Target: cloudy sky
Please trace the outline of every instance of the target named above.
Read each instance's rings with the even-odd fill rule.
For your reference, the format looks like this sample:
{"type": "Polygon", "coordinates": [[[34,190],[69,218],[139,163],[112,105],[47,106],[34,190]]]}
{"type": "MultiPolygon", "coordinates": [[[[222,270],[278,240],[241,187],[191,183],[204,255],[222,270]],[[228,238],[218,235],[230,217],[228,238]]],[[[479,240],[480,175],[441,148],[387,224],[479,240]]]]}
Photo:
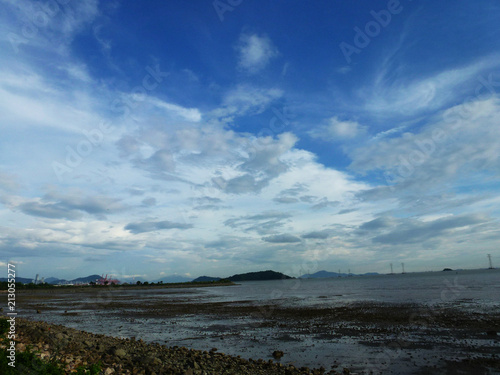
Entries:
{"type": "Polygon", "coordinates": [[[150,1],[0,0],[0,266],[17,261],[19,277],[32,277],[36,274],[66,278],[105,273],[123,278],[134,275],[152,280],[170,274],[228,276],[236,273],[271,269],[293,275],[319,271],[389,272],[389,265],[404,262],[407,271],[486,267],[488,253],[500,262],[500,95],[500,4],[493,0],[396,1],[306,1],[284,0],[252,2],[244,0],[150,1]]]}

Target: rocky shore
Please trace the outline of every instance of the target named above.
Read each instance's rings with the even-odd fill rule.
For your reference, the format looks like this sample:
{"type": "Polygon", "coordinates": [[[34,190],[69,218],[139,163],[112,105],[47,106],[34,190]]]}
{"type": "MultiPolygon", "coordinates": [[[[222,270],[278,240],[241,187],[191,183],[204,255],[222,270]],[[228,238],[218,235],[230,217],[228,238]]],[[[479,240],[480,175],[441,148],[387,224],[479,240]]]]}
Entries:
{"type": "Polygon", "coordinates": [[[73,373],[78,366],[101,363],[102,374],[127,374],[148,375],[171,374],[189,375],[220,374],[284,374],[288,375],[299,374],[329,374],[350,373],[348,369],[342,369],[340,373],[334,370],[299,368],[279,363],[279,357],[284,353],[277,351],[273,354],[278,360],[248,360],[219,353],[215,347],[208,351],[200,351],[177,346],[169,347],[157,344],[148,344],[139,339],[122,339],[103,335],[93,334],[59,325],[49,324],[44,322],[19,319],[17,323],[18,340],[16,350],[21,353],[28,347],[35,351],[37,356],[44,360],[55,360],[63,365],[66,373],[73,373]]]}

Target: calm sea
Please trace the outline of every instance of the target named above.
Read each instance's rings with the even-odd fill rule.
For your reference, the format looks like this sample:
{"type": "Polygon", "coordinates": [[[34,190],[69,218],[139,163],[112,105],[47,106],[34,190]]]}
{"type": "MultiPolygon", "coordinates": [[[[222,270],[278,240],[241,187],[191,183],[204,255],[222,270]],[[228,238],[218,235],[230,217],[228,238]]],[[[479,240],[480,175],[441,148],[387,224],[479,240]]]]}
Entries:
{"type": "Polygon", "coordinates": [[[212,301],[254,301],[258,303],[266,303],[271,302],[291,306],[299,305],[303,306],[312,305],[339,305],[347,303],[364,301],[398,303],[404,302],[413,303],[421,303],[429,305],[449,302],[458,303],[463,302],[463,307],[469,307],[473,305],[492,306],[500,306],[500,269],[492,270],[474,270],[452,271],[345,277],[322,279],[302,279],[250,282],[239,282],[237,286],[226,288],[214,288],[200,289],[200,293],[211,297],[212,301]]]}

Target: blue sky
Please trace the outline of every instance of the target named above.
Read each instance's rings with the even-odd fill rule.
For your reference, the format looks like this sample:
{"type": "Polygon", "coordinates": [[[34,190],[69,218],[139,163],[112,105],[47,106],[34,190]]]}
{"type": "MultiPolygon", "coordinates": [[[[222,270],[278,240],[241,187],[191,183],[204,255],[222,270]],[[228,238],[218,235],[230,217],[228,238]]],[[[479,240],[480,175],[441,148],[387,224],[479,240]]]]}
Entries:
{"type": "Polygon", "coordinates": [[[325,2],[281,1],[153,1],[147,2],[51,0],[42,2],[2,0],[0,30],[0,265],[16,261],[20,276],[42,275],[69,278],[94,273],[109,273],[119,278],[138,277],[153,280],[169,274],[230,276],[235,273],[272,269],[296,276],[324,269],[389,272],[389,264],[404,262],[408,271],[487,267],[486,253],[499,259],[500,71],[500,5],[494,1],[347,1],[325,2]]]}

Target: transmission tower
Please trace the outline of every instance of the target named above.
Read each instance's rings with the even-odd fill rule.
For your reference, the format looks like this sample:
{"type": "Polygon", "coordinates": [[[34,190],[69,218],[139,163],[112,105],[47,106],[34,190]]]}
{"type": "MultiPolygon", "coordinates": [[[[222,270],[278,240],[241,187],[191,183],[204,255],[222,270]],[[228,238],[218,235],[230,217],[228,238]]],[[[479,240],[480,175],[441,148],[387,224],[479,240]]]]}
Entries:
{"type": "Polygon", "coordinates": [[[487,254],[487,255],[489,262],[489,269],[493,269],[492,261],[491,258],[491,254],[487,254]]]}

